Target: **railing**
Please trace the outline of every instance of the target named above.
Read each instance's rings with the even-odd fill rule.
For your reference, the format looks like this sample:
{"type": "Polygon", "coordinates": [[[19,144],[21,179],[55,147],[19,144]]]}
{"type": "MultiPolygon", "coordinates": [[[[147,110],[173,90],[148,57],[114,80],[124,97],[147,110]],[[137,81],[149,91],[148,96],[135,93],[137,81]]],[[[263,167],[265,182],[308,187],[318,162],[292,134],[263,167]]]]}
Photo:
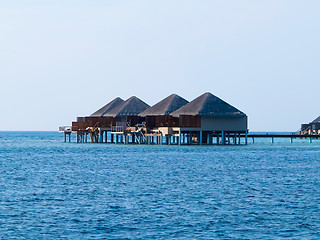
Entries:
{"type": "Polygon", "coordinates": [[[71,132],[72,128],[71,126],[63,126],[59,127],[59,132],[71,132]]]}
{"type": "Polygon", "coordinates": [[[135,135],[137,140],[140,145],[141,143],[139,138],[141,135],[142,139],[141,140],[145,142],[147,141],[145,136],[143,132],[143,128],[139,128],[138,130],[134,132],[134,136],[135,135]]]}
{"type": "Polygon", "coordinates": [[[123,132],[123,126],[111,126],[111,132],[123,132]]]}

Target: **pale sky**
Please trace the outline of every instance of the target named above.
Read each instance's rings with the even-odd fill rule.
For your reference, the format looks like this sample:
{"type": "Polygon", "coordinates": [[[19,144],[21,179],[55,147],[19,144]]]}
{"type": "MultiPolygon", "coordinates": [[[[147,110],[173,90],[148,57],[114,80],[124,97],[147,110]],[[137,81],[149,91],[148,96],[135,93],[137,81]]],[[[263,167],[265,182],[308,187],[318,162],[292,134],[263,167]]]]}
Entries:
{"type": "Polygon", "coordinates": [[[176,93],[190,101],[207,91],[223,99],[247,114],[249,118],[249,130],[254,131],[297,131],[301,123],[310,122],[319,115],[320,67],[320,1],[270,0],[229,0],[163,0],[159,1],[113,0],[28,0],[0,0],[0,81],[1,85],[0,98],[0,130],[57,130],[59,126],[68,125],[79,116],[89,115],[116,97],[126,99],[135,94],[151,106],[171,94],[176,93]]]}

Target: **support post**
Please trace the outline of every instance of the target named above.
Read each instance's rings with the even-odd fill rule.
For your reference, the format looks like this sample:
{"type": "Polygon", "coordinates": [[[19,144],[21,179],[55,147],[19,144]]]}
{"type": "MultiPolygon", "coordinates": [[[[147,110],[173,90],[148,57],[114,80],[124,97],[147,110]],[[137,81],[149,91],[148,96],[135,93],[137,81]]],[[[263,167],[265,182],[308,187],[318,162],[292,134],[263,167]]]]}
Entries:
{"type": "Polygon", "coordinates": [[[245,145],[249,144],[248,143],[248,131],[246,129],[245,136],[245,145]]]}
{"type": "Polygon", "coordinates": [[[225,131],[222,131],[222,145],[225,145],[226,143],[226,138],[225,131]]]}
{"type": "Polygon", "coordinates": [[[239,139],[239,135],[236,131],[235,133],[236,141],[236,145],[239,145],[240,143],[239,139]]]}
{"type": "Polygon", "coordinates": [[[208,135],[208,144],[211,145],[213,144],[213,136],[212,135],[214,134],[210,133],[208,135]]]}
{"type": "Polygon", "coordinates": [[[199,138],[200,141],[199,142],[200,145],[202,145],[203,137],[203,131],[200,131],[199,134],[200,135],[199,138]]]}

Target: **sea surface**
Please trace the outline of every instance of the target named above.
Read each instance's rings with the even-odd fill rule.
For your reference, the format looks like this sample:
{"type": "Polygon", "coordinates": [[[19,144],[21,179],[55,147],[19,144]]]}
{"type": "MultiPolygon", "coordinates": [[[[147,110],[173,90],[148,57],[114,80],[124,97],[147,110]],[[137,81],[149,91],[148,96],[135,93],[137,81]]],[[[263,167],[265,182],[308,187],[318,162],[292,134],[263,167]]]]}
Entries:
{"type": "Polygon", "coordinates": [[[295,140],[291,144],[289,139],[275,140],[273,145],[269,139],[256,139],[254,145],[250,139],[248,146],[174,146],[90,144],[64,143],[62,134],[54,132],[0,132],[0,239],[320,239],[320,140],[295,140]]]}

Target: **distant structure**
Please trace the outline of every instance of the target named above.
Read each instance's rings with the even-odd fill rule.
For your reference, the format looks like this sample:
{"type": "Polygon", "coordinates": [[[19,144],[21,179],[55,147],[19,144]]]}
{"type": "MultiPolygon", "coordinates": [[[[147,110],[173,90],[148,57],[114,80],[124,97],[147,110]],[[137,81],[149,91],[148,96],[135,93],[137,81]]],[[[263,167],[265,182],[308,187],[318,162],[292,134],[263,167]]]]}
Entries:
{"type": "Polygon", "coordinates": [[[154,144],[175,144],[179,145],[204,144],[210,145],[247,144],[248,125],[247,124],[247,115],[211,93],[207,92],[190,102],[174,93],[151,107],[140,99],[134,96],[125,101],[120,98],[116,98],[89,116],[85,117],[78,117],[76,122],[72,122],[72,127],[61,127],[60,130],[65,133],[65,142],[72,132],[77,134],[77,142],[88,142],[89,135],[92,143],[154,144]]]}
{"type": "Polygon", "coordinates": [[[319,135],[320,133],[320,116],[311,122],[307,124],[303,124],[301,125],[300,134],[303,135],[319,135]]]}

